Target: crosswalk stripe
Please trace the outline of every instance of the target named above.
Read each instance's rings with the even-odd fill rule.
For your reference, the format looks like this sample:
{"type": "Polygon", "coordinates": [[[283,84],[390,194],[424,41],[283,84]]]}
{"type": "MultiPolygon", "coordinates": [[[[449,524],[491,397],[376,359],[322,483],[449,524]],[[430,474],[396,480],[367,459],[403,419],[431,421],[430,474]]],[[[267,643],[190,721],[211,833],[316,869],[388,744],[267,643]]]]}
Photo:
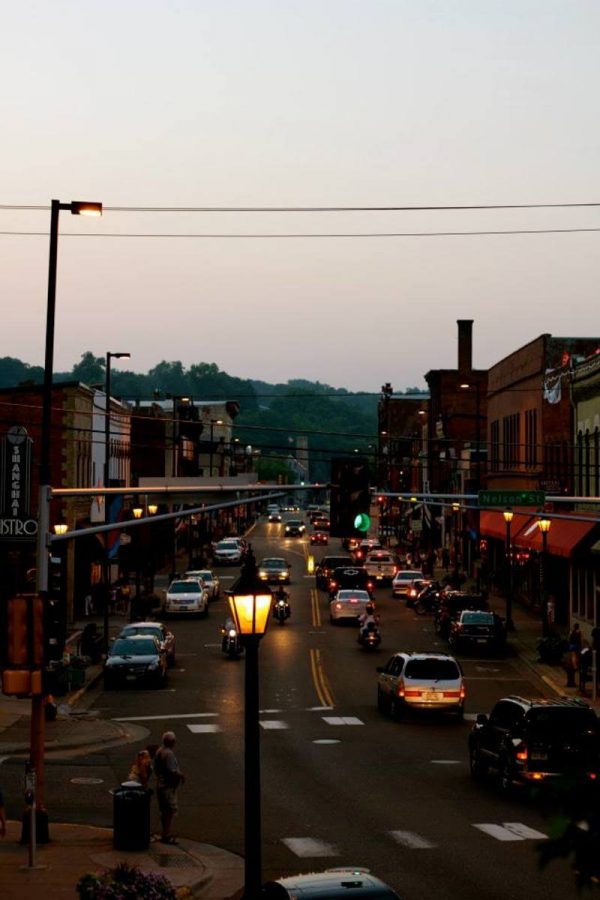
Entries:
{"type": "Polygon", "coordinates": [[[396,831],[390,831],[389,833],[397,843],[409,849],[433,849],[436,845],[430,842],[430,841],[415,833],[407,831],[398,830],[396,831]]]}
{"type": "Polygon", "coordinates": [[[328,724],[333,725],[364,725],[363,721],[356,717],[350,716],[346,717],[330,716],[322,716],[323,720],[328,724]]]}
{"type": "Polygon", "coordinates": [[[152,721],[176,719],[187,719],[196,718],[215,717],[219,714],[206,712],[204,713],[176,714],[141,716],[123,717],[115,718],[114,721],[123,722],[132,721],[152,721]]]}
{"type": "Polygon", "coordinates": [[[221,730],[219,725],[213,724],[187,724],[187,728],[193,733],[197,734],[202,733],[216,733],[221,730]]]}
{"type": "Polygon", "coordinates": [[[520,841],[528,839],[546,839],[546,835],[522,823],[514,822],[506,822],[501,824],[487,823],[473,824],[474,827],[491,836],[500,841],[520,841]]]}
{"type": "Polygon", "coordinates": [[[282,730],[290,728],[287,723],[283,721],[279,720],[264,720],[259,723],[262,728],[266,730],[282,730]]]}
{"type": "Polygon", "coordinates": [[[299,837],[295,838],[285,838],[281,840],[297,857],[329,857],[338,856],[339,852],[337,847],[321,840],[309,837],[299,837]]]}

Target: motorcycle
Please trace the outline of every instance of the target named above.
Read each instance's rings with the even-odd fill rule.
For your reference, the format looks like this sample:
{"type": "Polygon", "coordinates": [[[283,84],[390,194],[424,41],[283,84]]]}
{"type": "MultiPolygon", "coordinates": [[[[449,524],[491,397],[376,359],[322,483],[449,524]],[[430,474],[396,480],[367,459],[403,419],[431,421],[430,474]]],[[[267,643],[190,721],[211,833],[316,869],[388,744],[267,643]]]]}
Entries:
{"type": "Polygon", "coordinates": [[[440,592],[439,585],[435,584],[430,584],[419,593],[414,604],[414,610],[417,615],[433,614],[438,609],[440,598],[440,592]]]}
{"type": "Polygon", "coordinates": [[[280,626],[284,625],[286,619],[290,617],[291,611],[289,602],[287,595],[283,596],[277,596],[276,596],[273,608],[273,614],[275,618],[280,626]]]}
{"type": "Polygon", "coordinates": [[[366,650],[374,650],[378,648],[381,643],[381,635],[377,626],[375,623],[369,623],[366,629],[361,628],[359,632],[358,643],[366,650]]]}
{"type": "Polygon", "coordinates": [[[238,659],[243,652],[243,647],[236,629],[231,623],[227,623],[221,627],[222,643],[221,648],[223,653],[231,659],[238,659]]]}

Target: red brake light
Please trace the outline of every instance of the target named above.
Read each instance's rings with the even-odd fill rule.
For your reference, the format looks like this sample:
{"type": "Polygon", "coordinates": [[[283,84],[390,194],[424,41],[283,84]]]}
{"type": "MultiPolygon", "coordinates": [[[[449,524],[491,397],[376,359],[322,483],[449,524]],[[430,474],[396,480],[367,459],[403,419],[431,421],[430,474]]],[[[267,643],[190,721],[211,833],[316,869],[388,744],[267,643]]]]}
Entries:
{"type": "Polygon", "coordinates": [[[399,698],[404,698],[405,696],[405,685],[403,680],[401,679],[398,684],[397,690],[397,694],[399,698]]]}
{"type": "Polygon", "coordinates": [[[336,604],[336,609],[342,609],[342,604],[338,602],[336,604]]]}
{"type": "Polygon", "coordinates": [[[516,752],[516,759],[520,761],[526,761],[527,759],[527,748],[526,746],[522,746],[520,750],[516,752]]]}

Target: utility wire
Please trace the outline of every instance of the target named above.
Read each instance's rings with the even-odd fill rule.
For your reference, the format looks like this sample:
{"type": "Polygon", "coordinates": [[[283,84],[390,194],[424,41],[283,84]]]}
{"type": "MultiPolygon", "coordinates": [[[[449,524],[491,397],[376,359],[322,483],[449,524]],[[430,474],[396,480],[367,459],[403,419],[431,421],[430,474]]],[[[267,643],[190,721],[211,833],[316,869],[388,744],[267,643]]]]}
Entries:
{"type": "MultiPolygon", "coordinates": [[[[558,202],[495,204],[420,205],[373,205],[351,206],[252,206],[248,207],[238,206],[175,207],[161,206],[103,206],[103,211],[119,212],[154,213],[328,213],[351,212],[393,212],[438,211],[466,211],[489,210],[588,208],[600,207],[600,201],[574,202],[558,202]]],[[[0,210],[29,210],[50,211],[49,205],[0,204],[0,210]]]]}
{"type": "MultiPolygon", "coordinates": [[[[600,227],[578,227],[574,228],[563,228],[445,231],[399,232],[285,233],[125,233],[92,232],[88,233],[61,232],[61,237],[91,238],[132,238],[187,239],[275,239],[382,238],[454,237],[483,236],[566,234],[600,232],[600,227]]],[[[0,236],[37,236],[48,237],[48,232],[20,231],[0,231],[0,236]]]]}

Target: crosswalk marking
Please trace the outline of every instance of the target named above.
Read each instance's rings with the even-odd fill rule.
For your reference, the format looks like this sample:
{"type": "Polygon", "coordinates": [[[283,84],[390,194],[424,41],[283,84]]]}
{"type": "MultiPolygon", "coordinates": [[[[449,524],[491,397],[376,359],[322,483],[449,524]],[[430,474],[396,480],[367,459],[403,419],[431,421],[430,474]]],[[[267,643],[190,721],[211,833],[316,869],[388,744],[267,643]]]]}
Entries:
{"type": "Polygon", "coordinates": [[[221,730],[219,725],[213,724],[187,724],[187,728],[193,733],[216,733],[221,730]]]}
{"type": "Polygon", "coordinates": [[[336,846],[321,840],[309,837],[298,837],[294,838],[285,838],[281,840],[297,857],[329,857],[338,856],[339,852],[336,846]]]}
{"type": "Polygon", "coordinates": [[[159,720],[184,719],[216,717],[219,714],[210,712],[206,712],[202,713],[176,714],[142,716],[123,717],[115,718],[114,721],[123,722],[132,721],[152,721],[159,720]]]}
{"type": "Polygon", "coordinates": [[[283,721],[279,720],[264,720],[259,723],[262,728],[266,730],[279,730],[288,729],[289,727],[287,723],[283,721]]]}
{"type": "Polygon", "coordinates": [[[346,717],[340,716],[322,716],[323,720],[328,724],[337,726],[340,725],[364,725],[364,722],[357,717],[350,716],[346,717]]]}
{"type": "Polygon", "coordinates": [[[397,831],[390,831],[389,833],[397,843],[409,849],[431,849],[437,846],[428,840],[417,834],[409,831],[395,830],[397,831]]]}
{"type": "Polygon", "coordinates": [[[521,823],[504,823],[500,824],[488,823],[481,823],[472,825],[476,828],[500,841],[520,841],[528,839],[546,839],[546,835],[521,823]]]}
{"type": "Polygon", "coordinates": [[[274,709],[268,708],[270,709],[263,709],[259,710],[259,714],[278,714],[282,712],[282,710],[280,709],[274,709]]]}

